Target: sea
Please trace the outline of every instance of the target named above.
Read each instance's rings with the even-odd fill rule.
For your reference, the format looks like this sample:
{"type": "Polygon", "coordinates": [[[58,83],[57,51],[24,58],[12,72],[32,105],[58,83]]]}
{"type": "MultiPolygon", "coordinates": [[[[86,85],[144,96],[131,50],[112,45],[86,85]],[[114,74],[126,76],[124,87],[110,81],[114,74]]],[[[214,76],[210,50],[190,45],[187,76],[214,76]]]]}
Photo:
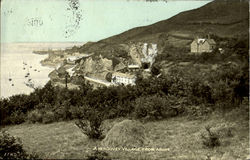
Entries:
{"type": "Polygon", "coordinates": [[[18,94],[28,94],[32,92],[36,88],[43,87],[49,80],[48,74],[56,68],[46,66],[42,66],[40,62],[48,56],[48,54],[44,54],[42,55],[33,53],[34,50],[56,50],[70,48],[70,47],[83,45],[85,43],[76,42],[58,43],[52,42],[54,43],[1,43],[1,57],[0,61],[1,71],[0,73],[1,77],[1,84],[0,98],[6,98],[18,94]]]}

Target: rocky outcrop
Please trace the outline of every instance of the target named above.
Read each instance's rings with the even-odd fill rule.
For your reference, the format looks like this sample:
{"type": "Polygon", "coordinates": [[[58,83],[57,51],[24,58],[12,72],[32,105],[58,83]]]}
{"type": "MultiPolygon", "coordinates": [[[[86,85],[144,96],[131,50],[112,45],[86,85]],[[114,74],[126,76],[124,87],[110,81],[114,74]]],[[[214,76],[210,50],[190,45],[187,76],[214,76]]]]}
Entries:
{"type": "Polygon", "coordinates": [[[143,64],[144,63],[148,63],[150,68],[155,61],[155,57],[157,56],[158,49],[157,51],[157,44],[139,43],[136,44],[132,44],[129,50],[129,53],[133,61],[133,64],[136,64],[140,66],[140,68],[143,64]]]}
{"type": "Polygon", "coordinates": [[[121,62],[115,66],[114,71],[118,72],[126,68],[127,66],[122,62],[121,62]]]}
{"type": "Polygon", "coordinates": [[[100,56],[95,59],[94,59],[91,57],[87,58],[85,61],[80,63],[76,68],[75,72],[79,73],[85,76],[88,76],[96,78],[105,80],[106,78],[107,73],[113,71],[113,67],[112,60],[110,60],[106,58],[103,58],[100,54],[100,56]]]}
{"type": "Polygon", "coordinates": [[[139,64],[137,65],[142,66],[141,60],[144,56],[142,52],[143,50],[143,43],[136,43],[138,44],[133,44],[131,45],[129,50],[129,54],[131,57],[134,64],[139,64]]]}

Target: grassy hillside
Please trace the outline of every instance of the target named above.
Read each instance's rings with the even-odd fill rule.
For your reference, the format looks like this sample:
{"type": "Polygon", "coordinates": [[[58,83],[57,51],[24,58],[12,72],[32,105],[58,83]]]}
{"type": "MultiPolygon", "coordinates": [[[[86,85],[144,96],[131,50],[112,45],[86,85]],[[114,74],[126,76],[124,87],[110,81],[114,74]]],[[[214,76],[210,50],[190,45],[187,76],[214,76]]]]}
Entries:
{"type": "MultiPolygon", "coordinates": [[[[148,159],[152,160],[154,159],[203,160],[207,159],[208,155],[217,159],[229,154],[229,158],[236,159],[246,159],[248,152],[248,145],[249,137],[248,132],[249,130],[248,121],[249,114],[243,110],[247,110],[247,106],[245,106],[227,113],[214,112],[213,114],[194,119],[189,119],[189,117],[177,117],[165,120],[154,122],[148,122],[143,124],[146,131],[147,144],[143,147],[154,148],[168,148],[170,151],[160,151],[156,152],[148,151],[141,152],[115,151],[106,151],[112,159],[148,159]],[[201,134],[205,132],[205,126],[211,126],[213,131],[219,134],[221,146],[216,147],[216,149],[211,149],[204,146],[202,144],[201,134]]],[[[63,159],[76,159],[83,158],[90,154],[95,146],[100,146],[101,142],[100,140],[95,141],[91,140],[78,129],[72,120],[67,122],[60,122],[49,124],[23,124],[14,126],[10,126],[7,128],[10,134],[21,138],[26,149],[30,152],[37,152],[42,158],[63,159]]],[[[123,119],[104,120],[103,126],[107,131],[116,123],[123,119]]]]}
{"type": "Polygon", "coordinates": [[[148,26],[138,27],[127,31],[118,35],[110,37],[106,39],[99,41],[95,43],[89,43],[81,47],[79,51],[86,52],[95,52],[109,50],[112,48],[117,48],[116,44],[132,42],[152,42],[160,44],[162,40],[174,44],[178,43],[177,46],[182,47],[190,43],[191,39],[198,35],[211,33],[221,37],[231,37],[248,36],[248,32],[249,8],[248,1],[241,0],[230,1],[228,0],[224,1],[216,0],[200,8],[188,11],[183,12],[169,19],[161,21],[157,23],[148,26]]]}

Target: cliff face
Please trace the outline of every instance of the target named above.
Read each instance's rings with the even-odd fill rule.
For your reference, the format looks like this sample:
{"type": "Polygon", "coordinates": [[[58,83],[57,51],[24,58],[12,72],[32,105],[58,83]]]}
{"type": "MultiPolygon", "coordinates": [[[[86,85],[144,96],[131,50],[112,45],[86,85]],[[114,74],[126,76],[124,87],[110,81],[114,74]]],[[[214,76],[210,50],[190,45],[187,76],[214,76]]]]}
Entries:
{"type": "Polygon", "coordinates": [[[143,43],[138,43],[136,44],[132,44],[129,50],[129,55],[130,55],[132,59],[132,63],[135,64],[139,64],[137,65],[142,66],[141,60],[144,56],[143,51],[142,53],[143,49],[143,45],[144,47],[143,43]]]}
{"type": "Polygon", "coordinates": [[[157,48],[157,44],[147,43],[142,43],[138,42],[140,43],[132,44],[129,51],[129,55],[131,56],[133,63],[139,65],[141,68],[143,65],[143,63],[145,63],[149,64],[149,67],[151,67],[155,60],[155,58],[157,55],[158,50],[157,48]]]}
{"type": "Polygon", "coordinates": [[[100,54],[100,56],[95,59],[94,59],[91,57],[88,58],[84,61],[83,61],[74,68],[76,68],[75,71],[76,72],[80,73],[82,75],[91,77],[105,80],[106,78],[106,74],[109,72],[113,71],[113,65],[112,60],[110,60],[106,58],[103,58],[100,54]]]}

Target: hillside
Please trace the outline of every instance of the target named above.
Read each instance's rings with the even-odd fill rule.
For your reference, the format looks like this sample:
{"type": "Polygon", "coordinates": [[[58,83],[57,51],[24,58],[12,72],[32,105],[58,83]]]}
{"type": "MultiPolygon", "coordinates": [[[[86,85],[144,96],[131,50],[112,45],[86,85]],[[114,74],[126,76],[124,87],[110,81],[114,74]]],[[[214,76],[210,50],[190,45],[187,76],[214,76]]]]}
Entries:
{"type": "Polygon", "coordinates": [[[183,12],[166,20],[147,26],[132,29],[118,35],[114,36],[95,42],[89,42],[79,47],[75,47],[71,49],[66,49],[64,55],[59,54],[57,55],[53,54],[48,62],[62,62],[67,56],[72,56],[73,53],[88,54],[92,54],[91,59],[81,61],[81,63],[72,66],[75,78],[78,79],[78,75],[94,77],[103,80],[107,80],[107,74],[116,71],[116,66],[128,66],[128,64],[137,64],[131,53],[133,52],[134,57],[140,57],[141,47],[143,43],[151,43],[157,45],[157,54],[158,54],[155,65],[162,69],[167,72],[171,67],[166,67],[171,62],[188,62],[193,61],[204,63],[209,61],[213,63],[227,62],[232,61],[236,61],[240,58],[236,56],[229,57],[231,54],[235,52],[232,48],[238,48],[242,45],[248,44],[246,40],[248,36],[248,21],[249,17],[248,12],[249,9],[248,2],[243,0],[227,1],[215,0],[197,9],[183,12]],[[193,57],[188,55],[190,51],[190,44],[195,37],[200,36],[204,37],[209,35],[215,39],[218,48],[223,48],[228,53],[223,56],[210,54],[202,57],[198,60],[197,57],[193,57]],[[100,56],[108,61],[99,64],[100,56]],[[105,69],[104,64],[108,62],[109,70],[105,69]],[[231,38],[241,38],[240,42],[234,40],[231,38]]]}
{"type": "MultiPolygon", "coordinates": [[[[242,110],[236,109],[228,113],[215,113],[207,118],[191,120],[186,117],[177,117],[166,120],[153,122],[144,123],[143,125],[145,128],[148,142],[143,148],[166,148],[170,151],[146,151],[142,152],[134,151],[118,151],[104,150],[113,159],[141,159],[160,160],[158,159],[185,160],[189,159],[196,160],[205,160],[210,158],[220,160],[246,159],[248,152],[248,143],[249,139],[248,132],[248,114],[242,110]],[[222,145],[213,150],[202,145],[202,140],[201,135],[205,130],[205,126],[209,125],[212,126],[214,130],[218,131],[222,145]],[[227,135],[230,131],[231,135],[227,135]]],[[[50,159],[82,159],[93,152],[93,148],[97,146],[101,147],[102,141],[99,140],[95,141],[88,139],[74,123],[74,121],[69,121],[67,122],[57,122],[49,124],[26,124],[10,126],[6,128],[11,135],[18,137],[22,140],[24,147],[27,151],[37,153],[41,158],[50,159]]],[[[114,119],[110,120],[106,120],[102,126],[105,131],[111,129],[113,125],[123,120],[121,119],[114,119]]],[[[117,148],[123,147],[122,145],[117,148]]]]}
{"type": "Polygon", "coordinates": [[[178,47],[188,45],[192,39],[196,36],[201,34],[205,35],[209,33],[214,34],[221,37],[229,37],[248,36],[248,25],[249,16],[248,12],[249,10],[248,1],[241,0],[229,1],[230,0],[225,1],[215,0],[200,8],[180,13],[177,15],[170,18],[148,26],[139,27],[129,30],[118,35],[113,36],[99,41],[94,43],[88,43],[80,48],[80,52],[97,52],[102,51],[103,53],[111,49],[117,49],[121,48],[115,44],[127,44],[130,42],[150,42],[157,43],[160,47],[162,41],[167,42],[174,45],[178,47]]]}

